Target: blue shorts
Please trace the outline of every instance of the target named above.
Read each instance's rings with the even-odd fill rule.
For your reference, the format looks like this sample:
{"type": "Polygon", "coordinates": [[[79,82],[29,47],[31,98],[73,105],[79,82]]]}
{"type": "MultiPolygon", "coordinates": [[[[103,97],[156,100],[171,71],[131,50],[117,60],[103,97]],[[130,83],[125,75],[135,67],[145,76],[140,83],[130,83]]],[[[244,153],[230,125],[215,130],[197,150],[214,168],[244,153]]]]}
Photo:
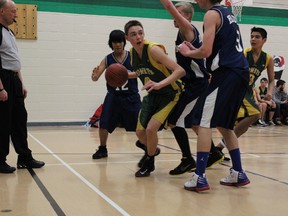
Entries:
{"type": "Polygon", "coordinates": [[[125,128],[127,132],[128,131],[135,131],[137,123],[138,117],[139,112],[141,107],[141,101],[139,93],[126,95],[124,94],[120,95],[116,94],[112,94],[108,92],[106,96],[103,104],[103,108],[100,119],[99,127],[105,129],[110,133],[114,131],[116,127],[120,126],[125,128]]]}
{"type": "Polygon", "coordinates": [[[199,79],[194,79],[189,85],[185,85],[184,91],[183,91],[177,104],[170,116],[169,119],[169,124],[184,128],[184,127],[189,128],[193,127],[192,126],[192,119],[191,119],[193,115],[194,107],[200,95],[204,93],[208,86],[208,80],[205,78],[197,78],[199,79]]]}
{"type": "Polygon", "coordinates": [[[236,121],[238,112],[246,92],[248,86],[249,74],[248,70],[233,71],[226,69],[221,68],[212,73],[212,78],[206,93],[202,95],[198,100],[195,106],[195,115],[193,115],[193,125],[200,125],[201,127],[210,128],[222,127],[226,129],[230,129],[233,130],[235,121],[236,121]],[[242,73],[241,76],[238,74],[242,73]]]}

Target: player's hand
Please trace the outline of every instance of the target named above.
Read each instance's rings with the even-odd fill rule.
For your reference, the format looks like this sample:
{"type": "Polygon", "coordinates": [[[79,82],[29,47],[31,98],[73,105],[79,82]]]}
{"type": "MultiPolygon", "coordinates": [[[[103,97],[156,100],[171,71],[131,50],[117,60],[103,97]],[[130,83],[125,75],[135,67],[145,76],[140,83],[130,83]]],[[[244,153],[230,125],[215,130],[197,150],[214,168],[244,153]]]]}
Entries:
{"type": "Polygon", "coordinates": [[[190,42],[186,41],[182,42],[190,48],[190,50],[195,50],[196,49],[190,42]]]}
{"type": "Polygon", "coordinates": [[[272,101],[271,100],[267,101],[269,100],[265,100],[266,104],[270,106],[272,106],[272,101]]]}
{"type": "Polygon", "coordinates": [[[94,68],[92,72],[91,78],[93,81],[97,81],[97,79],[98,79],[96,75],[97,75],[97,71],[99,70],[99,66],[98,66],[94,68]]]}
{"type": "Polygon", "coordinates": [[[271,94],[266,94],[264,99],[268,101],[270,101],[272,98],[271,94]]]}
{"type": "Polygon", "coordinates": [[[28,92],[25,86],[23,85],[22,84],[22,89],[24,97],[25,99],[27,96],[28,92]]]}
{"type": "Polygon", "coordinates": [[[193,47],[189,42],[185,43],[185,40],[183,43],[178,46],[178,50],[182,55],[187,57],[189,56],[189,52],[192,50],[191,46],[193,47]]]}
{"type": "Polygon", "coordinates": [[[142,88],[142,90],[147,90],[145,91],[149,92],[153,90],[159,90],[161,87],[159,83],[149,80],[142,88]]]}
{"type": "Polygon", "coordinates": [[[4,101],[3,102],[8,100],[8,94],[5,89],[1,91],[0,94],[0,101],[4,101]]]}

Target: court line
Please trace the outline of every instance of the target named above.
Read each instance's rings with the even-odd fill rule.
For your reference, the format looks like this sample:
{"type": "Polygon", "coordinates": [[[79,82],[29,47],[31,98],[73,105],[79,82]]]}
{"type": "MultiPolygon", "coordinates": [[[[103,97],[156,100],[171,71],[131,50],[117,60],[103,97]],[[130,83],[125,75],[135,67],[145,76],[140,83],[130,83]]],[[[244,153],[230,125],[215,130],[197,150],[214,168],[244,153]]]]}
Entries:
{"type": "Polygon", "coordinates": [[[92,184],[81,175],[77,172],[70,166],[64,161],[61,158],[54,154],[55,153],[46,146],[39,140],[30,133],[27,134],[33,139],[47,151],[54,157],[63,165],[69,170],[76,176],[85,184],[91,189],[95,192],[107,202],[119,212],[123,215],[126,216],[130,216],[126,211],[119,206],[107,196],[92,184]]]}
{"type": "Polygon", "coordinates": [[[34,171],[33,169],[29,168],[27,169],[38,186],[42,192],[43,194],[49,202],[52,207],[57,215],[58,216],[64,216],[66,215],[60,207],[52,196],[42,182],[34,171]]]}

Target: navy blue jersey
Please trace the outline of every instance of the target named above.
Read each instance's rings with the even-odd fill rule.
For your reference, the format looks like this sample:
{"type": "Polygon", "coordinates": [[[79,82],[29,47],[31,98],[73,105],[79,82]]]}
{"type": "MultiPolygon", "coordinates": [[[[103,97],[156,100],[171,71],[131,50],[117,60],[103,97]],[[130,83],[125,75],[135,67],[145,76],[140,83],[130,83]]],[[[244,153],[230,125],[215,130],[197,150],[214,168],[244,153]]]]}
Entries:
{"type": "MultiPolygon", "coordinates": [[[[129,94],[138,93],[138,85],[136,77],[135,79],[128,79],[128,80],[124,85],[120,87],[114,88],[108,85],[108,83],[106,83],[107,89],[109,93],[118,94],[129,94]]],[[[130,55],[128,51],[124,51],[126,52],[125,58],[124,58],[123,62],[118,62],[113,53],[108,54],[105,58],[106,69],[109,65],[116,63],[119,63],[123,65],[130,71],[132,71],[132,67],[130,63],[130,55]]]]}
{"type": "Polygon", "coordinates": [[[207,59],[207,64],[206,62],[208,72],[214,71],[220,67],[224,67],[232,69],[245,70],[245,71],[249,68],[248,63],[243,53],[243,47],[242,40],[240,32],[239,27],[234,16],[228,8],[224,6],[214,6],[209,10],[215,10],[220,14],[221,20],[221,25],[216,31],[215,37],[213,45],[212,53],[207,59]]]}
{"type": "MultiPolygon", "coordinates": [[[[190,57],[186,57],[181,54],[178,50],[177,47],[184,41],[179,30],[175,43],[176,47],[175,47],[177,63],[185,69],[186,75],[180,79],[186,84],[184,85],[190,84],[193,79],[197,78],[201,78],[208,77],[208,73],[206,69],[205,60],[206,59],[195,59],[190,57]]],[[[190,41],[192,45],[196,48],[199,48],[202,44],[198,30],[192,24],[194,31],[194,33],[195,37],[193,41],[190,41]]]]}

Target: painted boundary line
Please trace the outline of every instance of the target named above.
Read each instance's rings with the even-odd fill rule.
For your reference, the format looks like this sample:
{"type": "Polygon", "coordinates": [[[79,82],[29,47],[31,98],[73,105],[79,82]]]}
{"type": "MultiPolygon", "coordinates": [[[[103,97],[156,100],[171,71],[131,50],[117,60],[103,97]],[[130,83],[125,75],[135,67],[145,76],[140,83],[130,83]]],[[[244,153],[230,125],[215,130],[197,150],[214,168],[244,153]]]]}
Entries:
{"type": "Polygon", "coordinates": [[[124,216],[130,216],[130,215],[113,201],[87,180],[77,172],[70,166],[64,161],[61,158],[54,154],[55,153],[51,150],[35,137],[32,134],[28,133],[29,136],[33,139],[40,145],[48,152],[54,157],[64,166],[76,176],[85,184],[91,189],[95,192],[101,197],[108,203],[124,216]]]}

